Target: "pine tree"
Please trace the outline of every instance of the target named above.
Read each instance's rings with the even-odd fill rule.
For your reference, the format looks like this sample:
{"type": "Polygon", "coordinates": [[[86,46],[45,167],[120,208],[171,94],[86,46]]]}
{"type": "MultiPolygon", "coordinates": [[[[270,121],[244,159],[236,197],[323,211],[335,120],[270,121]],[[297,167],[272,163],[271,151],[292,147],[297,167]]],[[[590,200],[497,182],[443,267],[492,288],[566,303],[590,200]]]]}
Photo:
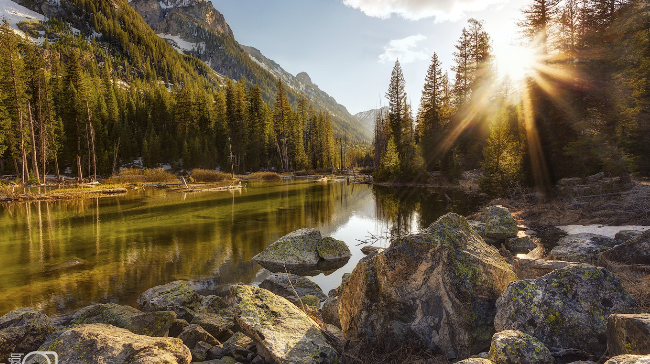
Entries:
{"type": "Polygon", "coordinates": [[[281,169],[286,171],[290,169],[289,162],[289,153],[290,121],[292,116],[292,112],[281,79],[278,79],[276,99],[275,99],[273,116],[274,134],[274,141],[281,163],[281,169]]]}
{"type": "Polygon", "coordinates": [[[443,122],[441,114],[443,110],[444,88],[441,64],[435,52],[427,73],[421,99],[420,108],[418,112],[418,128],[417,133],[427,168],[431,171],[436,165],[436,151],[442,135],[442,130],[443,122]]]}
{"type": "Polygon", "coordinates": [[[536,42],[539,45],[541,54],[545,56],[549,53],[548,46],[549,33],[559,12],[559,8],[560,0],[532,0],[530,4],[522,10],[524,19],[517,24],[522,30],[523,34],[529,39],[536,42]]]}

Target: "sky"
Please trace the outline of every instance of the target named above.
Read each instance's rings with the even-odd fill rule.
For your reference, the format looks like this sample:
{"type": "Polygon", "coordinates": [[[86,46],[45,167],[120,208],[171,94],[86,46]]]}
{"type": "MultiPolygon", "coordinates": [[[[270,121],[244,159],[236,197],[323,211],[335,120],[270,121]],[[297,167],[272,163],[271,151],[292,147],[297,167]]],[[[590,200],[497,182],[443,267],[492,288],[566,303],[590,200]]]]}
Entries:
{"type": "Polygon", "coordinates": [[[438,54],[444,69],[450,69],[455,45],[469,18],[484,20],[484,27],[491,36],[497,61],[514,52],[518,37],[516,23],[521,17],[521,8],[528,4],[525,0],[211,0],[216,9],[222,13],[239,43],[259,49],[266,57],[275,61],[292,74],[307,72],[313,82],[344,106],[353,114],[387,105],[385,97],[395,60],[399,58],[406,81],[406,91],[415,111],[418,107],[426,73],[434,51],[438,54]]]}

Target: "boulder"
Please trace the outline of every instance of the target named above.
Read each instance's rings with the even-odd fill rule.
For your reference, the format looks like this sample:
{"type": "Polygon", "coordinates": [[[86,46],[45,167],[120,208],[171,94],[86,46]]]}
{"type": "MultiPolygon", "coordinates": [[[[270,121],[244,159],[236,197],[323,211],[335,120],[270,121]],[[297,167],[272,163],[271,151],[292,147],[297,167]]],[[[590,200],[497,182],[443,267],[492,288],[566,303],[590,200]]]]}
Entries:
{"type": "Polygon", "coordinates": [[[605,269],[586,265],[573,265],[554,271],[538,279],[517,281],[510,284],[503,295],[496,301],[497,311],[494,323],[497,330],[518,330],[533,336],[542,341],[551,351],[576,350],[589,353],[596,357],[602,356],[606,349],[606,320],[611,313],[632,313],[637,307],[635,302],[625,290],[617,278],[605,269]]]}
{"type": "Polygon", "coordinates": [[[543,259],[536,259],[525,257],[513,257],[512,264],[513,269],[519,280],[528,279],[535,279],[543,276],[557,269],[560,269],[576,263],[571,262],[557,261],[551,261],[543,259]]]}
{"type": "Polygon", "coordinates": [[[647,231],[642,234],[626,242],[604,252],[599,257],[599,262],[607,262],[609,261],[626,264],[635,264],[650,265],[650,231],[647,231]]]}
{"type": "Polygon", "coordinates": [[[193,349],[189,350],[191,351],[192,359],[194,362],[198,362],[203,361],[207,359],[209,350],[214,346],[202,341],[200,341],[195,345],[193,349]]]}
{"type": "Polygon", "coordinates": [[[490,206],[485,209],[485,237],[501,240],[509,238],[513,238],[517,236],[519,230],[516,222],[507,208],[500,206],[490,206]]]}
{"type": "Polygon", "coordinates": [[[633,230],[621,230],[615,234],[615,239],[620,241],[622,242],[626,242],[631,239],[643,234],[643,231],[633,230]]]}
{"type": "Polygon", "coordinates": [[[195,291],[190,288],[187,281],[175,281],[170,283],[150,288],[140,295],[137,302],[141,309],[146,312],[159,311],[175,311],[179,318],[191,321],[193,317],[201,306],[203,297],[195,291]]]}
{"type": "Polygon", "coordinates": [[[230,288],[232,293],[236,300],[235,306],[237,311],[236,318],[239,325],[246,334],[257,342],[260,353],[268,361],[274,360],[279,363],[335,363],[339,360],[337,351],[328,343],[319,326],[302,311],[285,299],[261,288],[242,285],[235,285],[230,288]]]}
{"type": "Polygon", "coordinates": [[[6,362],[12,353],[27,353],[37,350],[40,345],[46,340],[49,335],[57,330],[53,325],[53,320],[46,315],[34,310],[31,308],[20,308],[6,314],[0,318],[0,362],[6,362]]]}
{"type": "Polygon", "coordinates": [[[319,230],[313,229],[299,229],[288,234],[282,237],[264,250],[252,258],[252,260],[261,264],[267,263],[273,265],[316,265],[320,259],[317,249],[322,238],[319,230]]]}
{"type": "Polygon", "coordinates": [[[237,359],[241,359],[246,358],[253,353],[251,349],[255,348],[255,344],[251,338],[240,332],[237,332],[227,341],[223,344],[223,351],[225,355],[231,356],[237,359]]]}
{"type": "Polygon", "coordinates": [[[305,277],[292,274],[282,273],[275,273],[269,275],[259,286],[287,299],[295,304],[303,297],[307,295],[313,295],[319,298],[320,301],[324,301],[328,298],[323,292],[319,285],[305,277]],[[297,292],[298,297],[295,296],[297,292]]]}
{"type": "Polygon", "coordinates": [[[528,236],[520,233],[518,237],[510,238],[506,239],[505,247],[514,254],[526,254],[535,249],[539,243],[539,239],[528,236]]]}
{"type": "Polygon", "coordinates": [[[107,304],[94,304],[81,309],[73,314],[70,324],[75,325],[101,323],[127,329],[137,334],[152,336],[166,336],[171,326],[177,317],[175,312],[171,311],[162,311],[146,313],[129,306],[119,305],[112,302],[107,304]]]}
{"type": "Polygon", "coordinates": [[[650,314],[611,314],[607,321],[607,342],[610,356],[614,356],[626,354],[646,355],[650,354],[650,314]]]}
{"type": "Polygon", "coordinates": [[[488,355],[488,359],[497,364],[551,364],[555,361],[548,348],[540,341],[534,337],[520,331],[512,330],[506,330],[494,334],[488,355]]]}
{"type": "Polygon", "coordinates": [[[442,217],[422,232],[393,239],[389,248],[379,254],[362,259],[343,288],[340,296],[339,313],[342,328],[347,339],[368,338],[378,343],[383,341],[420,343],[428,349],[444,351],[448,358],[466,358],[487,348],[494,332],[493,319],[495,312],[495,302],[509,283],[517,278],[496,248],[486,244],[461,216],[451,213],[442,217]]]}
{"type": "Polygon", "coordinates": [[[128,330],[105,324],[85,324],[68,329],[50,337],[38,350],[43,351],[53,351],[57,353],[60,363],[73,364],[99,363],[126,364],[142,364],[156,362],[187,364],[191,362],[191,351],[177,338],[161,338],[134,334],[128,330]]]}
{"type": "Polygon", "coordinates": [[[605,364],[650,364],[650,355],[621,355],[612,358],[605,362],[605,364]]]}
{"type": "Polygon", "coordinates": [[[576,234],[568,235],[560,239],[555,247],[549,252],[548,259],[592,264],[596,265],[598,258],[598,254],[620,244],[620,241],[607,237],[589,233],[576,234]]]}
{"type": "Polygon", "coordinates": [[[333,260],[348,259],[351,257],[351,253],[346,243],[342,241],[329,237],[323,237],[317,247],[318,254],[322,259],[327,260],[333,260]]]}
{"type": "Polygon", "coordinates": [[[233,330],[235,326],[234,315],[234,311],[224,299],[218,296],[211,295],[204,298],[198,311],[190,323],[199,325],[218,340],[223,341],[227,340],[233,333],[233,330]]]}
{"type": "Polygon", "coordinates": [[[363,254],[368,255],[375,253],[380,253],[386,249],[369,245],[367,246],[365,246],[360,249],[363,254]]]}
{"type": "Polygon", "coordinates": [[[198,342],[204,342],[209,344],[213,346],[216,345],[220,345],[220,343],[211,335],[200,326],[195,324],[191,324],[184,328],[183,332],[178,336],[178,339],[182,340],[183,344],[192,350],[198,342]]]}
{"type": "Polygon", "coordinates": [[[341,324],[339,314],[339,309],[340,297],[336,296],[328,298],[323,304],[321,312],[322,321],[327,324],[333,325],[341,329],[341,324]]]}

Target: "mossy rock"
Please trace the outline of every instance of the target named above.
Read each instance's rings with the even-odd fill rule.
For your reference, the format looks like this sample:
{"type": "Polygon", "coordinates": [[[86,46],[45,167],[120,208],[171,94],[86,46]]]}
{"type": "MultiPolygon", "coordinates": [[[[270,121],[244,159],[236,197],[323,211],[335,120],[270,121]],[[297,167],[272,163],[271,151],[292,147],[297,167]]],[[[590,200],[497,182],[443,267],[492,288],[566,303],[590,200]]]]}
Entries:
{"type": "Polygon", "coordinates": [[[159,311],[175,311],[179,318],[191,321],[196,313],[201,308],[203,297],[194,290],[190,288],[188,282],[184,281],[175,281],[166,284],[150,288],[140,295],[137,302],[141,309],[146,312],[159,311]]]}
{"type": "Polygon", "coordinates": [[[494,334],[488,355],[488,359],[496,364],[552,364],[554,360],[549,349],[540,341],[534,337],[520,331],[512,330],[506,330],[494,334]]]}
{"type": "Polygon", "coordinates": [[[317,247],[318,256],[325,260],[333,260],[348,259],[352,256],[350,250],[345,242],[335,239],[331,237],[323,237],[317,247]]]}
{"type": "Polygon", "coordinates": [[[120,364],[133,363],[161,362],[184,364],[189,364],[192,358],[190,350],[179,339],[154,337],[135,334],[128,330],[105,324],[85,324],[70,328],[55,335],[50,336],[46,342],[38,349],[42,351],[53,351],[58,354],[59,362],[69,364],[104,363],[120,364]]]}
{"type": "Polygon", "coordinates": [[[231,286],[231,292],[236,299],[237,321],[245,334],[255,340],[258,345],[258,352],[262,351],[268,361],[272,359],[279,363],[335,363],[339,361],[338,352],[328,343],[319,326],[302,311],[285,299],[261,288],[243,285],[231,286]],[[264,350],[259,350],[260,346],[264,350]]]}
{"type": "Polygon", "coordinates": [[[442,351],[450,359],[466,358],[489,346],[494,330],[492,321],[495,314],[495,301],[516,277],[510,266],[500,255],[497,249],[489,245],[472,229],[464,218],[456,214],[451,213],[442,217],[422,232],[393,239],[388,249],[381,253],[366,257],[360,261],[341,290],[338,312],[342,328],[347,338],[352,340],[370,337],[383,341],[420,343],[424,349],[442,351]]]}
{"type": "Polygon", "coordinates": [[[650,363],[650,355],[619,355],[621,356],[616,356],[612,358],[605,362],[605,364],[646,364],[650,363]]]}
{"type": "Polygon", "coordinates": [[[316,296],[321,301],[325,301],[327,297],[322,290],[319,285],[315,283],[306,277],[299,276],[294,274],[280,273],[273,274],[270,274],[260,285],[260,287],[266,289],[297,304],[301,297],[308,295],[316,296]]]}
{"type": "Polygon", "coordinates": [[[631,313],[637,309],[636,303],[625,290],[618,279],[605,269],[586,265],[572,265],[554,271],[538,279],[518,281],[511,283],[504,294],[497,300],[497,312],[494,323],[497,330],[518,330],[535,337],[551,348],[579,350],[600,358],[607,348],[606,331],[606,321],[611,313],[631,313]]]}
{"type": "Polygon", "coordinates": [[[56,329],[53,325],[53,320],[46,315],[31,308],[21,308],[10,312],[0,317],[0,362],[7,362],[11,353],[28,353],[37,349],[56,329]]]}
{"type": "Polygon", "coordinates": [[[321,302],[319,298],[314,295],[307,295],[302,297],[301,296],[300,300],[304,305],[317,308],[319,307],[321,302]]]}
{"type": "Polygon", "coordinates": [[[517,237],[518,227],[516,222],[507,208],[500,206],[490,206],[485,209],[485,236],[491,238],[500,240],[517,237]]]}
{"type": "Polygon", "coordinates": [[[284,236],[279,239],[260,253],[254,256],[252,260],[263,265],[266,263],[273,265],[316,265],[320,259],[317,248],[322,239],[319,231],[315,229],[299,229],[284,236]]]}

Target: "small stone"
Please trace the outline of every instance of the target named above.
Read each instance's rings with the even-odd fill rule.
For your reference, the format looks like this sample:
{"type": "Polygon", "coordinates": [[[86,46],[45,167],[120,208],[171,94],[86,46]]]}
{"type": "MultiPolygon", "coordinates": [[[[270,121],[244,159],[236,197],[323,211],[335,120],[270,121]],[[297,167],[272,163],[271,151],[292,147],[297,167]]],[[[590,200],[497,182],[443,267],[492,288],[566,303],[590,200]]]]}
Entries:
{"type": "Polygon", "coordinates": [[[217,340],[200,326],[195,324],[191,324],[185,328],[178,338],[181,339],[186,346],[191,349],[195,347],[198,342],[202,341],[214,346],[220,344],[217,340]]]}
{"type": "Polygon", "coordinates": [[[494,334],[488,355],[488,359],[496,364],[551,364],[555,361],[548,348],[541,342],[534,337],[520,331],[512,330],[506,330],[494,334]]]}
{"type": "Polygon", "coordinates": [[[209,350],[214,346],[202,341],[199,341],[194,347],[191,351],[192,357],[192,361],[203,361],[207,359],[209,350]]]}
{"type": "Polygon", "coordinates": [[[384,248],[372,246],[365,246],[361,248],[361,252],[366,255],[369,255],[375,253],[379,253],[385,250],[384,248]]]}

